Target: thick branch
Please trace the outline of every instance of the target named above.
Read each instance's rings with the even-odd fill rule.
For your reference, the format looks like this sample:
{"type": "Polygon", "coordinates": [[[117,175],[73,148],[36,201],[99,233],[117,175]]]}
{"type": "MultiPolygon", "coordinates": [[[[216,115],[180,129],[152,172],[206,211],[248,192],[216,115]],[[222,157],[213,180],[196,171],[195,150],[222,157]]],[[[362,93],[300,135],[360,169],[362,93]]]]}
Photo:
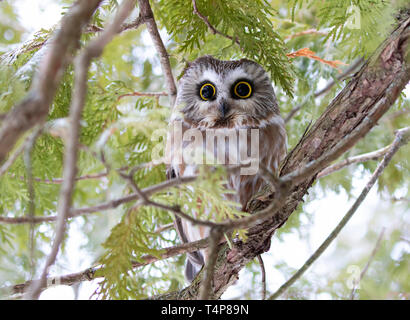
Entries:
{"type": "Polygon", "coordinates": [[[32,86],[30,91],[24,99],[8,113],[2,124],[0,131],[0,164],[4,160],[7,154],[13,147],[22,134],[33,127],[36,124],[44,121],[48,113],[49,108],[60,80],[71,58],[72,51],[77,47],[83,29],[87,24],[93,13],[102,0],[91,0],[89,1],[77,1],[63,18],[60,27],[53,36],[52,42],[37,71],[34,77],[32,86]]]}
{"type": "MultiPolygon", "coordinates": [[[[6,53],[2,56],[12,56],[17,54],[26,53],[35,50],[44,46],[50,39],[47,37],[45,40],[38,42],[38,40],[30,40],[30,41],[19,48],[6,53]]],[[[142,22],[141,17],[137,17],[133,22],[129,23],[123,23],[120,28],[120,32],[121,32],[133,29],[138,28],[139,26],[142,22]]],[[[86,34],[102,32],[104,29],[99,27],[95,25],[92,25],[88,24],[84,32],[86,34]]],[[[1,114],[0,116],[0,121],[1,119],[1,114]]]]}
{"type": "Polygon", "coordinates": [[[69,124],[70,122],[70,136],[66,142],[64,161],[63,181],[58,204],[58,214],[56,232],[51,252],[48,256],[39,281],[33,283],[32,288],[28,292],[27,298],[32,299],[37,299],[41,293],[41,289],[45,286],[49,267],[54,264],[65,233],[66,221],[70,211],[75,180],[77,169],[77,155],[79,143],[80,127],[81,114],[84,106],[87,93],[88,70],[93,58],[99,57],[102,53],[104,48],[120,30],[120,26],[130,13],[135,5],[135,0],[125,0],[119,9],[112,23],[78,55],[75,61],[75,75],[73,97],[72,103],[70,109],[69,124]]]}
{"type": "Polygon", "coordinates": [[[165,77],[169,96],[171,105],[171,109],[174,106],[177,90],[170,63],[168,53],[162,40],[150,5],[148,0],[138,0],[140,10],[140,14],[142,17],[146,25],[152,40],[160,58],[161,67],[165,77]]]}
{"type": "Polygon", "coordinates": [[[36,137],[39,133],[39,131],[37,128],[32,134],[28,136],[22,144],[22,145],[18,147],[15,151],[4,163],[0,168],[0,176],[4,174],[12,165],[17,159],[21,153],[25,150],[30,143],[30,142],[33,138],[34,134],[36,137]]]}
{"type": "MultiPolygon", "coordinates": [[[[409,49],[410,19],[408,17],[400,22],[398,26],[333,101],[322,115],[287,157],[282,166],[281,175],[292,184],[296,184],[291,189],[283,204],[273,209],[278,213],[248,230],[248,239],[245,243],[238,241],[231,250],[226,245],[221,249],[218,257],[216,270],[214,276],[214,297],[219,297],[234,281],[237,277],[239,272],[248,262],[269,249],[271,237],[275,230],[283,224],[296,208],[314,181],[316,175],[328,165],[330,161],[335,160],[367,134],[394,102],[410,79],[410,66],[405,57],[409,49]],[[292,181],[292,177],[297,177],[297,181],[292,181]],[[324,154],[329,159],[321,158],[324,154]]],[[[201,272],[191,285],[181,291],[169,293],[156,298],[160,299],[196,299],[199,294],[199,290],[203,273],[201,272]]],[[[269,188],[266,188],[248,204],[249,211],[254,214],[267,206],[272,201],[273,195],[269,188]],[[255,198],[268,199],[262,201],[255,198]]]]}

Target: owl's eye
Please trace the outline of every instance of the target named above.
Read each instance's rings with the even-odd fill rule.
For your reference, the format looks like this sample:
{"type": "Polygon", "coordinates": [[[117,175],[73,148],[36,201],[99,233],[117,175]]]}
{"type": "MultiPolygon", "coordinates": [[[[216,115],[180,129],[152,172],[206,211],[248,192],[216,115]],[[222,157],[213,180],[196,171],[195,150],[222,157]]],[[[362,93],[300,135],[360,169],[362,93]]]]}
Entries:
{"type": "Polygon", "coordinates": [[[210,83],[205,83],[200,87],[199,94],[202,99],[202,100],[206,101],[211,99],[215,96],[216,90],[214,85],[210,83]]]}
{"type": "Polygon", "coordinates": [[[252,87],[250,83],[246,81],[238,81],[234,86],[233,90],[234,96],[241,99],[245,99],[250,97],[252,93],[252,87]]]}

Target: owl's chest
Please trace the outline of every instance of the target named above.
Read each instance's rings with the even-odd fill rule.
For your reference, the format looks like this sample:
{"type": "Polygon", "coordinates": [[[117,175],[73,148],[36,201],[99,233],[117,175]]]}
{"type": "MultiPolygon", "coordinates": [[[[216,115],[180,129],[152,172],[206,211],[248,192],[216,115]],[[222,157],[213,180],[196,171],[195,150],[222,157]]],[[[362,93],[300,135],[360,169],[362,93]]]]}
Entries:
{"type": "MultiPolygon", "coordinates": [[[[189,166],[195,168],[199,165],[220,165],[245,167],[260,161],[263,156],[260,152],[260,142],[265,139],[260,136],[261,130],[254,128],[228,128],[202,129],[190,127],[181,122],[177,122],[173,124],[167,140],[167,149],[166,154],[169,156],[168,161],[174,167],[178,167],[178,171],[179,175],[184,175],[189,166]]],[[[248,170],[248,174],[256,174],[256,171],[252,172],[248,170]]],[[[192,174],[191,169],[189,174],[192,174]]]]}
{"type": "Polygon", "coordinates": [[[229,197],[245,206],[251,195],[258,191],[264,181],[258,173],[261,165],[274,172],[278,171],[279,164],[286,152],[286,133],[281,123],[275,123],[259,128],[232,128],[200,129],[192,127],[181,121],[176,121],[171,127],[167,141],[167,160],[177,176],[188,176],[197,174],[200,165],[224,165],[235,169],[228,172],[228,188],[235,190],[236,194],[229,197]]]}

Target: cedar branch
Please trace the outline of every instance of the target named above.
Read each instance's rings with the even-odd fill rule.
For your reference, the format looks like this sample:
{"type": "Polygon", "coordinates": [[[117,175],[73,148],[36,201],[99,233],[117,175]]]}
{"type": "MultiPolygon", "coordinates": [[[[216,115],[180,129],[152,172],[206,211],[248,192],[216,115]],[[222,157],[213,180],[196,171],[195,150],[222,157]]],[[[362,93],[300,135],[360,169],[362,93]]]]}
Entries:
{"type": "Polygon", "coordinates": [[[70,109],[70,136],[66,143],[64,160],[63,181],[59,197],[56,233],[50,254],[47,257],[45,265],[41,274],[40,280],[33,283],[27,292],[26,298],[31,299],[37,299],[41,293],[41,288],[45,287],[49,267],[54,264],[65,233],[66,225],[66,220],[70,211],[77,169],[77,155],[79,143],[80,127],[81,114],[85,103],[87,92],[88,69],[93,58],[99,57],[102,53],[104,48],[120,30],[120,26],[128,16],[135,5],[135,0],[126,0],[121,5],[111,24],[96,38],[89,43],[86,48],[82,50],[75,60],[75,77],[72,103],[70,109]]]}

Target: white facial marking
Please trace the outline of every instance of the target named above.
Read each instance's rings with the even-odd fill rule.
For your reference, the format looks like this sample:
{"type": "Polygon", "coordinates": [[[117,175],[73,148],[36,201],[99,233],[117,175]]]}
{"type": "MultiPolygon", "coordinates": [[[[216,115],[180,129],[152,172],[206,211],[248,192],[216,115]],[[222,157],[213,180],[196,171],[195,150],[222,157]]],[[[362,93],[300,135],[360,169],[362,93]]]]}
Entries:
{"type": "Polygon", "coordinates": [[[222,84],[220,80],[220,75],[215,72],[214,70],[209,69],[205,71],[199,79],[200,82],[206,81],[210,81],[211,82],[218,87],[222,84]]]}
{"type": "Polygon", "coordinates": [[[230,86],[239,79],[244,78],[249,78],[249,76],[247,72],[243,69],[239,67],[229,72],[226,76],[224,81],[227,86],[230,86]]]}

